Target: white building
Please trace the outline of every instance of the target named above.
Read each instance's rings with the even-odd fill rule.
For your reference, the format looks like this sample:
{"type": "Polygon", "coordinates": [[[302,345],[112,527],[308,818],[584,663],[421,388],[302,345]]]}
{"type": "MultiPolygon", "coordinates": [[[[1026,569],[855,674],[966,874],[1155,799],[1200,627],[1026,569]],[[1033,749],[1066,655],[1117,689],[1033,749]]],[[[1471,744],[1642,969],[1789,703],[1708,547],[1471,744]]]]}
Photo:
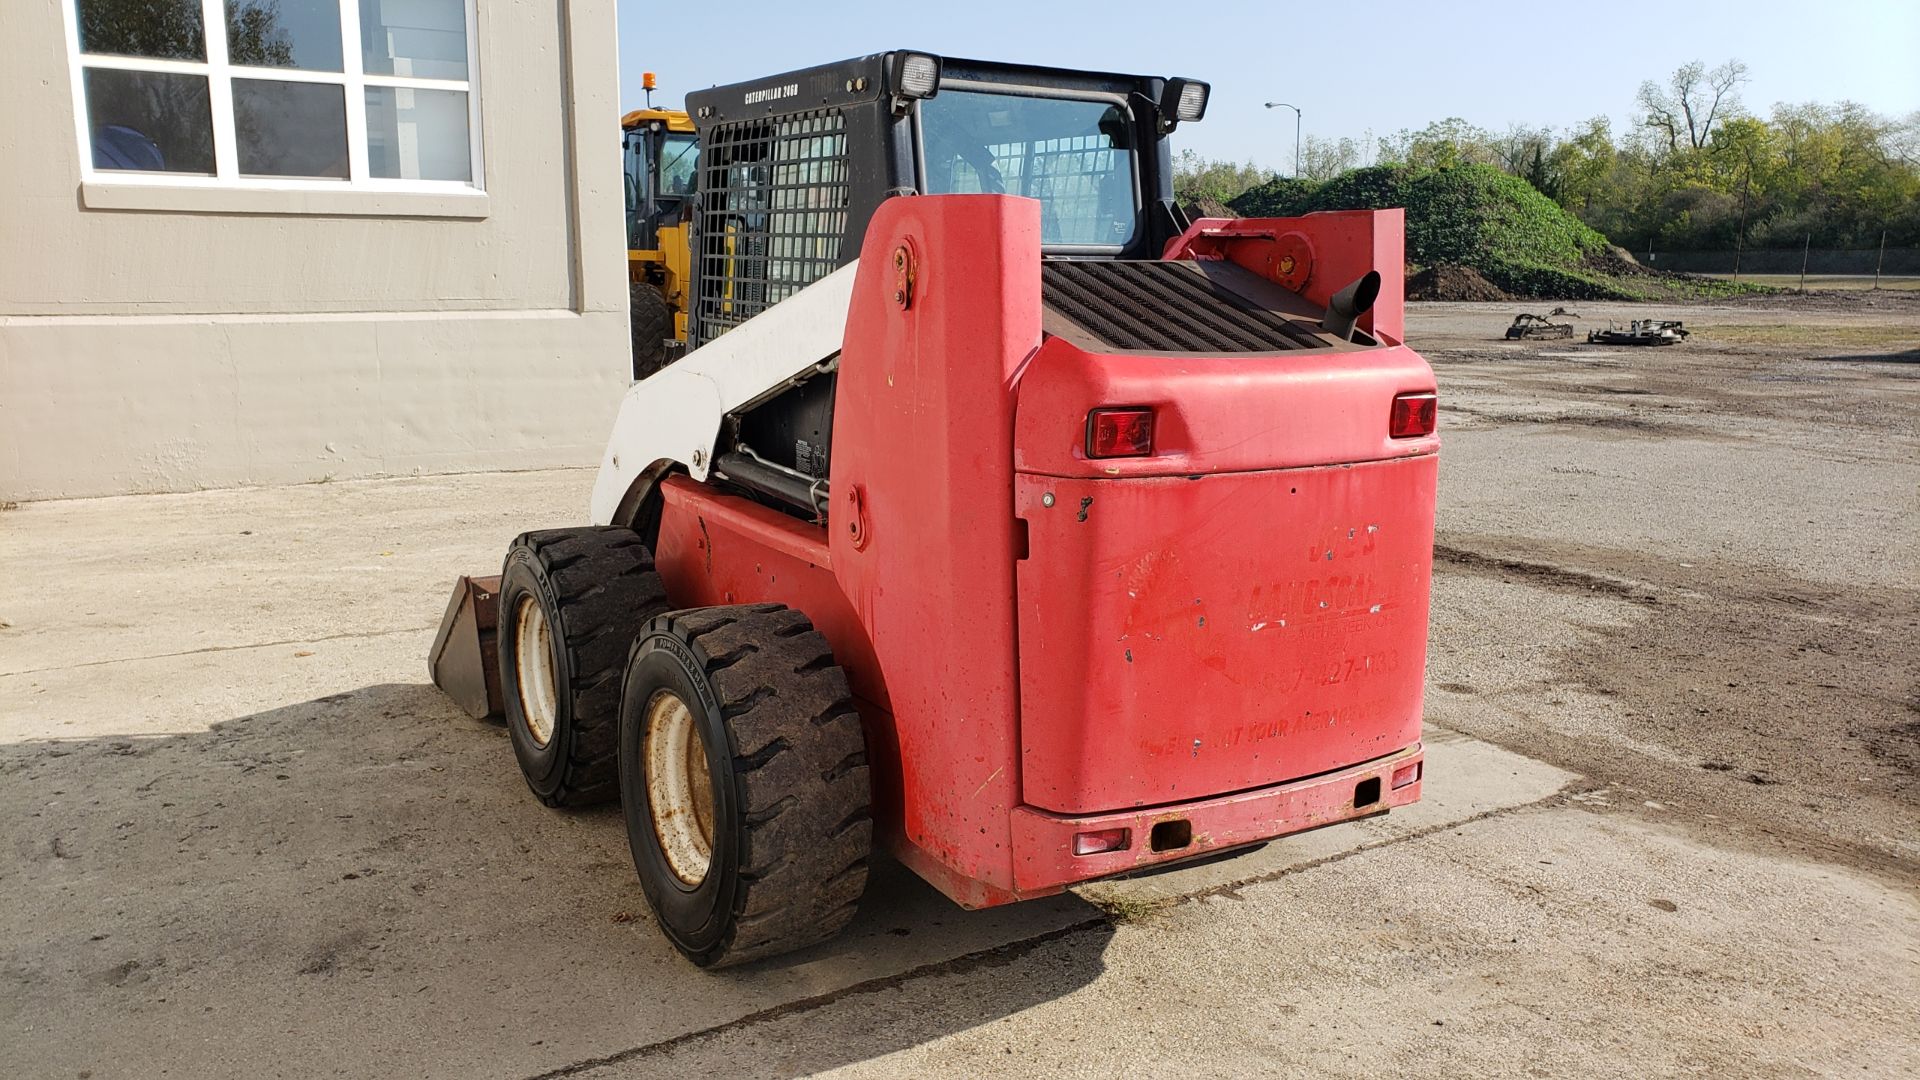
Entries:
{"type": "Polygon", "coordinates": [[[3,0],[0,12],[0,499],[35,499],[442,471],[594,463],[629,373],[614,0],[3,0]]]}

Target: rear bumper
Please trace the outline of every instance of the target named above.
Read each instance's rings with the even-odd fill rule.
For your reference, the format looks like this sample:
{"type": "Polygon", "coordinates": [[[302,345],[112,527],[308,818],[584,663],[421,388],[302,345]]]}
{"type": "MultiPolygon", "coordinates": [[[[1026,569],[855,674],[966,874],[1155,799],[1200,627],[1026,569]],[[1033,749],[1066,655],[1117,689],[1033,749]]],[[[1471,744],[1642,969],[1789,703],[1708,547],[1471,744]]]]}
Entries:
{"type": "Polygon", "coordinates": [[[1419,742],[1390,755],[1319,776],[1219,797],[1140,810],[1068,817],[1021,805],[1012,812],[1015,892],[1023,898],[1059,891],[1068,885],[1256,843],[1344,821],[1371,816],[1418,801],[1424,778],[1424,748],[1419,742]],[[1075,856],[1075,835],[1114,829],[1129,830],[1126,849],[1075,856]],[[1190,828],[1191,843],[1173,850],[1153,851],[1154,827],[1160,824],[1177,839],[1182,821],[1190,828]],[[1414,779],[1395,789],[1393,775],[1412,764],[1414,779]],[[1378,797],[1367,801],[1371,789],[1378,797]]]}

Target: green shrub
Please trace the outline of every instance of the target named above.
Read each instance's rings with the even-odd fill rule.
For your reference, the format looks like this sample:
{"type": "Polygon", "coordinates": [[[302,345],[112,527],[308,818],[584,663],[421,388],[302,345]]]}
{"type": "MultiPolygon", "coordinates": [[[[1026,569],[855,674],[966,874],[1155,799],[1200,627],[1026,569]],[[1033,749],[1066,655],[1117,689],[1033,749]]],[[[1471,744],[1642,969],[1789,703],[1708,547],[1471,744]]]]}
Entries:
{"type": "Polygon", "coordinates": [[[1313,182],[1294,178],[1275,177],[1242,193],[1229,201],[1227,205],[1235,212],[1247,217],[1290,217],[1305,213],[1307,201],[1319,186],[1313,182]]]}

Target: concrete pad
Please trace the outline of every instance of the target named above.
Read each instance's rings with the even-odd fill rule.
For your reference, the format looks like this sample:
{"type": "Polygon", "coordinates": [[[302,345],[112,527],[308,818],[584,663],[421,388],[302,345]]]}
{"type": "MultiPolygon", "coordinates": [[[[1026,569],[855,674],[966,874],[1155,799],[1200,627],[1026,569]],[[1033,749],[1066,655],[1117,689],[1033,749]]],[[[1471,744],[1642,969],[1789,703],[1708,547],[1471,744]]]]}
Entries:
{"type": "MultiPolygon", "coordinates": [[[[1862,814],[1903,766],[1896,741],[1876,760],[1818,717],[1871,703],[1795,692],[1795,682],[1873,690],[1874,634],[1896,642],[1903,627],[1838,588],[1858,587],[1884,608],[1913,532],[1872,502],[1908,474],[1865,430],[1805,440],[1869,468],[1837,472],[1813,501],[1857,557],[1825,554],[1834,533],[1769,527],[1757,450],[1723,438],[1669,438],[1647,446],[1603,427],[1577,437],[1504,421],[1450,438],[1430,686],[1426,801],[1394,815],[1278,841],[1257,853],[988,912],[962,913],[901,868],[882,862],[851,932],[806,953],[734,972],[697,973],[651,927],[616,813],[556,814],[533,803],[498,728],[468,720],[425,683],[425,650],[456,573],[491,568],[514,532],[578,520],[591,473],[514,474],[53,504],[0,512],[0,539],[33,570],[0,582],[0,937],[0,1075],[98,1076],[1057,1075],[1915,1075],[1920,945],[1912,890],[1898,879],[1911,809],[1862,814]],[[1764,626],[1716,639],[1714,625],[1750,608],[1855,670],[1739,652],[1764,626]],[[1748,683],[1814,718],[1802,730],[1719,719],[1748,683]],[[1827,588],[1758,578],[1792,556],[1827,588]],[[1562,763],[1559,769],[1456,733],[1463,730],[1562,763]],[[1673,663],[1678,643],[1701,652],[1702,675],[1673,663]],[[1719,521],[1726,517],[1773,533],[1750,542],[1719,521]],[[1868,637],[1816,637],[1827,626],[1864,626],[1868,637]],[[1762,846],[1747,824],[1798,846],[1762,846]]],[[[1617,410],[1504,371],[1480,381],[1489,416],[1617,410]]],[[[1676,376],[1633,369],[1667,396],[1676,376]]],[[[1818,453],[1782,458],[1814,478],[1818,453]]]]}
{"type": "MultiPolygon", "coordinates": [[[[0,1058],[39,1074],[533,1076],[864,987],[989,962],[1073,935],[1081,978],[1098,978],[1113,920],[1104,908],[1244,882],[1553,795],[1571,775],[1443,730],[1431,731],[1426,802],[1388,817],[1320,830],[1235,859],[1157,875],[991,911],[963,913],[903,868],[882,861],[854,927],[833,943],[741,971],[707,974],[684,962],[652,927],[616,811],[566,815],[541,808],[526,792],[500,729],[465,717],[426,682],[426,650],[456,573],[493,567],[515,532],[572,521],[590,473],[569,472],[422,479],[43,504],[0,515],[14,549],[48,552],[35,574],[0,578],[0,771],[0,1058]]],[[[1047,999],[1014,993],[996,1001],[1007,1014],[1047,999]]]]}
{"type": "Polygon", "coordinates": [[[1909,1077],[1920,1073],[1920,910],[1910,894],[1827,865],[1788,863],[1706,847],[1677,832],[1567,806],[1496,815],[1469,829],[1439,831],[1121,925],[1108,937],[1066,935],[994,965],[937,973],[649,1049],[572,1075],[595,1077],[985,1076],[1346,1077],[1448,1076],[1635,1077],[1676,1075],[1909,1077]]]}
{"type": "Polygon", "coordinates": [[[427,682],[427,654],[435,631],[413,628],[326,639],[228,647],[155,657],[100,661],[0,676],[0,743],[113,736],[142,737],[205,732],[218,723],[376,685],[427,682]]]}
{"type": "Polygon", "coordinates": [[[583,524],[594,471],[572,469],[369,481],[21,504],[0,514],[0,542],[32,572],[0,576],[0,675],[112,660],[279,642],[294,643],[408,628],[430,630],[436,625],[458,573],[497,573],[508,542],[522,530],[583,524]]]}
{"type": "MultiPolygon", "coordinates": [[[[500,730],[461,715],[429,685],[380,683],[171,735],[33,739],[0,748],[0,813],[8,861],[0,876],[4,1040],[56,1075],[150,1059],[181,1075],[256,1075],[264,1046],[299,1073],[322,1061],[353,1075],[522,1075],[659,1041],[833,991],[1105,919],[1099,910],[1073,895],[972,914],[959,910],[903,869],[883,863],[856,924],[843,938],[785,960],[716,976],[687,965],[651,927],[616,812],[565,815],[541,808],[525,791],[500,730]]],[[[1239,859],[1101,888],[1109,895],[1161,896],[1259,876],[1552,793],[1567,775],[1480,744],[1443,735],[1432,746],[1427,803],[1383,819],[1323,830],[1239,859]]],[[[195,688],[261,677],[257,660],[244,651],[110,666],[147,667],[160,726],[175,727],[201,697],[195,688]]],[[[412,645],[401,636],[356,641],[357,650],[412,645]]]]}

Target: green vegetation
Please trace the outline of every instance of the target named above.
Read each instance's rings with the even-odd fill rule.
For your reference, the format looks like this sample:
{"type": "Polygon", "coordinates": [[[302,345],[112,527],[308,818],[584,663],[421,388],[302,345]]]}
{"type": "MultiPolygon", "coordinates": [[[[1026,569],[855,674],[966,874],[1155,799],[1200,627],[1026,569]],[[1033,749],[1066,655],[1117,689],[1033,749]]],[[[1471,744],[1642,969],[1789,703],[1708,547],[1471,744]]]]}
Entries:
{"type": "Polygon", "coordinates": [[[1179,903],[1178,898],[1172,897],[1121,892],[1108,887],[1083,892],[1082,897],[1105,913],[1113,923],[1120,924],[1151,922],[1163,916],[1179,903]]]}
{"type": "Polygon", "coordinates": [[[1714,295],[1753,290],[1753,286],[1651,275],[1610,249],[1606,239],[1525,181],[1486,164],[1457,164],[1444,167],[1385,165],[1351,170],[1318,186],[1282,179],[1244,191],[1229,206],[1245,216],[1292,216],[1320,210],[1405,207],[1407,222],[1407,258],[1416,266],[1451,264],[1471,267],[1501,290],[1520,296],[1548,296],[1564,299],[1643,299],[1676,295],[1714,295]]]}
{"type": "MultiPolygon", "coordinates": [[[[1807,289],[1821,291],[1862,291],[1872,289],[1903,292],[1920,292],[1920,276],[1906,276],[1886,275],[1877,280],[1873,276],[1860,274],[1816,274],[1806,274],[1804,281],[1807,289]]],[[[1784,289],[1798,289],[1803,278],[1796,274],[1756,274],[1742,273],[1740,281],[1784,289]]],[[[1717,274],[1713,277],[1725,277],[1729,275],[1717,274]]]]}
{"type": "Polygon", "coordinates": [[[1710,71],[1697,62],[1677,70],[1665,84],[1643,83],[1635,97],[1641,123],[1618,139],[1603,116],[1565,132],[1517,127],[1498,135],[1454,118],[1378,140],[1370,155],[1355,140],[1309,140],[1301,152],[1303,178],[1281,178],[1254,168],[1182,156],[1176,189],[1183,201],[1207,197],[1246,215],[1289,215],[1324,209],[1406,207],[1409,260],[1417,265],[1464,264],[1511,294],[1576,299],[1723,295],[1752,289],[1751,284],[1653,273],[1616,248],[1709,251],[1776,247],[1873,248],[1884,238],[1890,248],[1920,246],[1920,112],[1895,121],[1855,105],[1778,105],[1767,120],[1747,114],[1737,96],[1746,68],[1732,60],[1710,71]]]}
{"type": "Polygon", "coordinates": [[[1920,330],[1908,325],[1829,325],[1797,323],[1783,324],[1688,325],[1693,333],[1703,340],[1737,344],[1816,348],[1859,348],[1895,352],[1902,346],[1920,347],[1920,330]]]}

